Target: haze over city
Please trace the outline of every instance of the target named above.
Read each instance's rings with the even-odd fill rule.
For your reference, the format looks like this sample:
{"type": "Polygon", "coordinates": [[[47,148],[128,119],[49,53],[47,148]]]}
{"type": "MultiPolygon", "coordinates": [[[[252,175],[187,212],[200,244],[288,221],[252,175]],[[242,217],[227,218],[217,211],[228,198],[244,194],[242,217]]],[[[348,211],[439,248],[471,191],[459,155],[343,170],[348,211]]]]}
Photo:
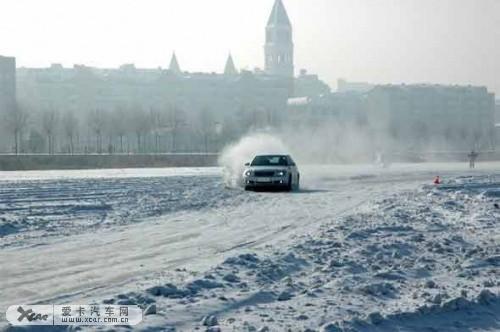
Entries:
{"type": "MultiPolygon", "coordinates": [[[[176,52],[183,71],[221,72],[228,53],[232,53],[237,67],[252,70],[256,67],[263,68],[264,25],[273,4],[273,0],[227,0],[205,1],[191,0],[147,1],[115,0],[77,0],[73,1],[57,0],[3,0],[0,15],[0,54],[16,56],[18,67],[44,67],[56,62],[70,67],[77,63],[100,67],[117,67],[125,63],[134,63],[139,67],[168,67],[171,53],[176,52]]],[[[377,83],[418,83],[422,82],[487,86],[493,92],[500,92],[500,48],[499,44],[500,2],[493,0],[376,0],[313,0],[309,1],[285,0],[284,2],[294,26],[294,42],[296,50],[296,72],[305,67],[334,87],[338,78],[377,83]]]]}

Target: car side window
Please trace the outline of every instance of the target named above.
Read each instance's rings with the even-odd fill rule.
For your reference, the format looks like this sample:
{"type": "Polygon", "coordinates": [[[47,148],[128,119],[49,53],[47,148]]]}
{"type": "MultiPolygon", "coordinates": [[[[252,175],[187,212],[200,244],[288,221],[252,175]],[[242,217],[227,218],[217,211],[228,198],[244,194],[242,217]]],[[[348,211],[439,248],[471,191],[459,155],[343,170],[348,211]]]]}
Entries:
{"type": "Polygon", "coordinates": [[[296,166],[296,165],[292,158],[290,157],[288,157],[288,160],[289,166],[296,166]]]}

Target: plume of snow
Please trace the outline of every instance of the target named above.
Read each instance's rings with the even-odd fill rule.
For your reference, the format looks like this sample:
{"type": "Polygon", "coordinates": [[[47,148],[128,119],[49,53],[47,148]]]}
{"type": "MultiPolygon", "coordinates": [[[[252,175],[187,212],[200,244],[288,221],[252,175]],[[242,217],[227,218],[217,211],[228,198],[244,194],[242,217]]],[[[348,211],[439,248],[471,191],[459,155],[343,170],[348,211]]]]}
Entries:
{"type": "Polygon", "coordinates": [[[256,155],[279,154],[289,154],[289,150],[280,138],[274,135],[266,133],[254,133],[243,137],[237,142],[228,146],[223,150],[219,159],[219,165],[224,168],[224,179],[227,186],[232,187],[240,186],[243,173],[245,169],[245,163],[251,162],[256,155]]]}

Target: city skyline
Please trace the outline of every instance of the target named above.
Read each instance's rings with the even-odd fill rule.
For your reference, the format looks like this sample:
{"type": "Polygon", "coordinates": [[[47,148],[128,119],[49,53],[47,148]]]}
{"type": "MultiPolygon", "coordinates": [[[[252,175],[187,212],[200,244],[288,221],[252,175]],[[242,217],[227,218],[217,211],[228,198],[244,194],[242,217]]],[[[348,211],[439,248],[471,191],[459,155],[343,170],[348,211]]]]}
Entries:
{"type": "MultiPolygon", "coordinates": [[[[264,27],[273,4],[271,0],[257,0],[252,2],[220,0],[209,4],[192,0],[167,4],[152,0],[146,1],[147,6],[136,6],[130,1],[85,2],[73,1],[70,5],[59,0],[46,1],[42,4],[29,0],[5,2],[0,17],[0,54],[16,56],[19,67],[45,67],[53,63],[60,63],[67,67],[78,64],[114,69],[124,63],[135,63],[137,67],[152,68],[167,68],[172,52],[176,52],[181,68],[191,72],[222,72],[227,57],[230,52],[238,69],[264,68],[263,48],[265,41],[264,27]]],[[[496,92],[500,91],[500,83],[496,73],[500,71],[499,50],[494,41],[499,33],[493,28],[500,15],[500,5],[491,0],[474,1],[469,0],[430,2],[409,0],[401,2],[379,0],[376,5],[366,0],[346,1],[315,0],[306,4],[297,0],[283,0],[294,26],[294,39],[296,60],[295,73],[304,68],[316,73],[334,88],[338,78],[377,83],[430,83],[483,85],[496,92]]]]}

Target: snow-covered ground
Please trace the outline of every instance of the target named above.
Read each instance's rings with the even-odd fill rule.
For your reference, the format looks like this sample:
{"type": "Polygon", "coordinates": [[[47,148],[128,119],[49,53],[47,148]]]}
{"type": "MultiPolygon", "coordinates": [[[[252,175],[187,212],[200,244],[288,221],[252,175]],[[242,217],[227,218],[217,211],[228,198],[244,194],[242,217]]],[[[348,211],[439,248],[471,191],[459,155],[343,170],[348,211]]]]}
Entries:
{"type": "Polygon", "coordinates": [[[135,328],[145,330],[166,330],[279,331],[500,331],[500,210],[494,206],[500,202],[500,163],[490,163],[471,173],[463,164],[430,164],[394,165],[388,169],[365,166],[338,166],[302,167],[303,189],[297,193],[249,193],[224,187],[220,169],[122,170],[0,173],[0,313],[10,305],[22,303],[135,303],[149,309],[143,323],[135,328]],[[444,184],[437,187],[431,183],[436,174],[443,178],[444,184]]]}

